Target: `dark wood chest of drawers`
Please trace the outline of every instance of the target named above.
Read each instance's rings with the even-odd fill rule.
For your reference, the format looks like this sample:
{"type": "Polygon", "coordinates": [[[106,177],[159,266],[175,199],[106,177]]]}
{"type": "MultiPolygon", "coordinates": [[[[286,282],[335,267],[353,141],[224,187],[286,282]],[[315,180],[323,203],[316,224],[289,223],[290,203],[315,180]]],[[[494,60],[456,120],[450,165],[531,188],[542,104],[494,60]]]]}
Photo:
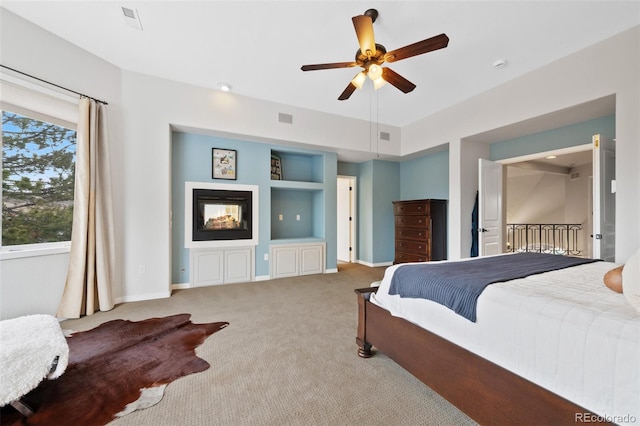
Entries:
{"type": "Polygon", "coordinates": [[[447,246],[446,242],[447,228],[447,200],[423,199],[425,200],[393,201],[395,225],[395,254],[394,263],[419,262],[434,260],[445,260],[447,256],[447,246]]]}

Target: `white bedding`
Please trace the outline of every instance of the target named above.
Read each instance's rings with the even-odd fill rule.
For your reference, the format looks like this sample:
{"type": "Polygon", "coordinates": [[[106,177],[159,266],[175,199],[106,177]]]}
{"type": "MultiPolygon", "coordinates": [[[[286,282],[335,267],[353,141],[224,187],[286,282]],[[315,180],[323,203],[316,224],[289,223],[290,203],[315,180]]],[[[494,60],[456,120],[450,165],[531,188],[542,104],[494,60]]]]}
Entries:
{"type": "Polygon", "coordinates": [[[409,264],[394,265],[388,268],[376,294],[371,297],[372,302],[388,310],[393,315],[406,319],[515,373],[613,422],[623,424],[640,424],[640,313],[631,306],[622,294],[615,293],[604,286],[602,279],[605,273],[617,265],[605,261],[588,264],[491,285],[486,288],[478,300],[476,324],[439,304],[425,299],[412,299],[388,294],[392,274],[398,267],[409,264]]]}

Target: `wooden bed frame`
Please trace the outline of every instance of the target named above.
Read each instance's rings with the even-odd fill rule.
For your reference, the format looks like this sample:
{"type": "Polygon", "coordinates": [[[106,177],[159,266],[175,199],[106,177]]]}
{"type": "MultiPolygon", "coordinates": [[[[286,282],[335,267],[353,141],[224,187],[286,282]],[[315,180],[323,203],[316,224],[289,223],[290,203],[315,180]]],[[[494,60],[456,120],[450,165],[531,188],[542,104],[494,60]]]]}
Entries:
{"type": "Polygon", "coordinates": [[[474,420],[483,425],[510,425],[515,424],[548,425],[589,423],[594,424],[612,424],[603,422],[603,418],[471,352],[401,318],[392,316],[388,311],[369,301],[370,294],[377,292],[377,286],[354,290],[358,296],[358,324],[356,341],[359,357],[368,358],[373,355],[372,346],[378,349],[474,420]]]}

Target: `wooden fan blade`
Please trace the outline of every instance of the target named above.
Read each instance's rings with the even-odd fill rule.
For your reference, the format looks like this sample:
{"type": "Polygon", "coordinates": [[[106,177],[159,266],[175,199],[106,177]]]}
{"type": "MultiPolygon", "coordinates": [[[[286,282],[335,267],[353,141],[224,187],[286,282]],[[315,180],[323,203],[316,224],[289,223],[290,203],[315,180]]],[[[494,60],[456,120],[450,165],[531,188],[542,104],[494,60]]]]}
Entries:
{"type": "Polygon", "coordinates": [[[363,15],[359,15],[352,18],[359,44],[361,53],[368,56],[373,56],[376,52],[376,48],[373,27],[373,19],[369,16],[363,15]]]}
{"type": "Polygon", "coordinates": [[[386,81],[394,86],[400,90],[404,93],[410,92],[415,89],[416,85],[406,79],[399,74],[389,68],[384,67],[382,73],[382,78],[386,81]]]}
{"type": "Polygon", "coordinates": [[[351,81],[349,84],[338,98],[338,100],[347,100],[351,95],[357,88],[351,81]]]}
{"type": "Polygon", "coordinates": [[[337,63],[330,63],[320,64],[304,65],[300,68],[303,71],[322,70],[324,69],[345,68],[352,67],[358,65],[354,62],[341,62],[337,63]]]}
{"type": "Polygon", "coordinates": [[[447,47],[449,39],[444,33],[425,40],[388,52],[385,56],[385,62],[392,62],[422,54],[447,47]]]}

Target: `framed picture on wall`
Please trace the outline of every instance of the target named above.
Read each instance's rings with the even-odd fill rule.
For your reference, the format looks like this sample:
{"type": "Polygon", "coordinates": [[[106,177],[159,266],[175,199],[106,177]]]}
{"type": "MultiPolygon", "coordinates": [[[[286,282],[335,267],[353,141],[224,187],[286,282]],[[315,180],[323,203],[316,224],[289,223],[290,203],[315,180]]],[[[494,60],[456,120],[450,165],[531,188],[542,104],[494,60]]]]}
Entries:
{"type": "Polygon", "coordinates": [[[271,180],[281,180],[283,179],[282,170],[282,165],[280,157],[276,156],[277,155],[272,155],[271,158],[271,180]]]}
{"type": "Polygon", "coordinates": [[[217,179],[224,179],[235,180],[237,176],[237,154],[236,150],[213,148],[212,151],[212,178],[217,179]]]}

